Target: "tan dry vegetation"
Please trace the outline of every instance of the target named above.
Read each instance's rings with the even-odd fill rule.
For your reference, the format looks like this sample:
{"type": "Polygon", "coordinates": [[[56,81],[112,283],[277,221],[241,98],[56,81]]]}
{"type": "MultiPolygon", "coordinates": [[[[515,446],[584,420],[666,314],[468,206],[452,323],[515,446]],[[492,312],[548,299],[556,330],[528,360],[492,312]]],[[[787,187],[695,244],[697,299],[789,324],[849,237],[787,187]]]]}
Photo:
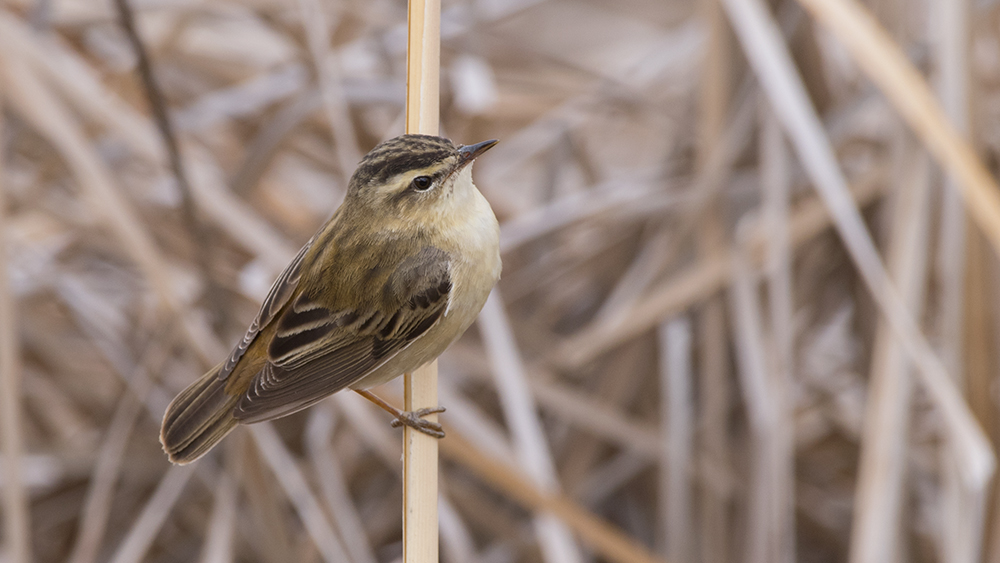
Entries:
{"type": "MultiPolygon", "coordinates": [[[[476,167],[476,178],[502,222],[504,278],[474,329],[441,358],[441,399],[449,437],[442,442],[441,551],[445,563],[653,561],[721,563],[1000,561],[993,466],[997,439],[997,259],[1000,223],[994,175],[1000,138],[1000,5],[990,0],[874,0],[865,5],[881,26],[859,25],[854,0],[686,0],[456,0],[443,6],[442,133],[460,143],[502,139],[476,167]]],[[[113,1],[8,0],[0,5],[0,264],[0,414],[5,562],[391,562],[401,555],[400,437],[382,412],[346,393],[284,420],[237,431],[213,455],[187,468],[169,467],[156,438],[168,400],[240,338],[274,276],[340,201],[354,162],[377,141],[403,132],[406,4],[395,1],[149,0],[132,3],[179,141],[190,187],[177,183],[113,1]]]]}

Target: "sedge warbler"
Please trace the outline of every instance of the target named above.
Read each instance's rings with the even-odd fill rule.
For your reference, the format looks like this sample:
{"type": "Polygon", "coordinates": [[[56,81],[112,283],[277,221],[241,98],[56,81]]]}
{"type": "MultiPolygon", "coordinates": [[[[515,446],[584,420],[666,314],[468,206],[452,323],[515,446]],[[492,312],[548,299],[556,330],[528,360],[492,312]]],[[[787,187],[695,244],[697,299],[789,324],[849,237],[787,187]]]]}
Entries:
{"type": "MultiPolygon", "coordinates": [[[[237,425],[273,419],[299,411],[342,389],[351,388],[378,402],[367,390],[435,359],[471,325],[500,276],[499,229],[494,213],[471,179],[471,163],[497,142],[493,140],[458,148],[448,139],[423,135],[403,135],[381,143],[363,158],[351,178],[343,204],[279,275],[246,333],[229,357],[181,392],[166,410],[159,439],[172,463],[186,464],[205,454],[237,425]]],[[[432,435],[443,436],[440,425],[420,417],[430,411],[395,413],[397,421],[432,435]]]]}

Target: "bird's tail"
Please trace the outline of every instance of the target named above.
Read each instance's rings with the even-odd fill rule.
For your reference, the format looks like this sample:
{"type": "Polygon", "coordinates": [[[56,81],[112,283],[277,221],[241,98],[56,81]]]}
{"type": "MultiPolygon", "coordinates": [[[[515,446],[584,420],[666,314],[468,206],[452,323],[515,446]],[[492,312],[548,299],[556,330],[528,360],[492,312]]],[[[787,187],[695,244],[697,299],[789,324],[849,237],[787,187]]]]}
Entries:
{"type": "Polygon", "coordinates": [[[223,364],[219,364],[180,393],[169,405],[164,416],[160,437],[161,443],[171,462],[178,464],[187,464],[197,459],[206,453],[235,427],[237,421],[233,415],[233,410],[240,396],[230,396],[225,390],[226,381],[218,379],[218,373],[223,364]]]}

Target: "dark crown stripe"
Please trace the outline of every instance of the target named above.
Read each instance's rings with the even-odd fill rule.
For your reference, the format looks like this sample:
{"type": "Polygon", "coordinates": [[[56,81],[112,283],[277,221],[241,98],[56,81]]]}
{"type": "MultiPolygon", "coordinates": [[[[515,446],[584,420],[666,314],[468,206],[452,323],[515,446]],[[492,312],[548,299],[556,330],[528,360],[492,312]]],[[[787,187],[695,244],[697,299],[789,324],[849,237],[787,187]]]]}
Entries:
{"type": "Polygon", "coordinates": [[[394,176],[408,171],[421,169],[441,161],[455,153],[457,149],[448,139],[423,135],[405,135],[382,142],[363,158],[352,178],[352,183],[357,184],[383,183],[394,176]]]}

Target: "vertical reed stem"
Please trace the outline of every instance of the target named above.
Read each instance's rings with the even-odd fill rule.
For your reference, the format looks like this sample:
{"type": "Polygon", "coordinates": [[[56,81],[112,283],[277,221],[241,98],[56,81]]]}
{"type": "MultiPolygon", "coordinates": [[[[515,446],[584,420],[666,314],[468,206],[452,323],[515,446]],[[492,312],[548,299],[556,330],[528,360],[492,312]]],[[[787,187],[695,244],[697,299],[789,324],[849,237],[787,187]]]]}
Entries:
{"type": "MultiPolygon", "coordinates": [[[[0,184],[0,450],[2,454],[3,498],[3,542],[6,549],[6,561],[13,563],[27,563],[31,560],[29,503],[22,478],[21,462],[23,455],[21,424],[21,375],[19,343],[16,320],[15,300],[8,283],[8,273],[3,235],[5,228],[3,186],[0,184]]],[[[2,107],[0,107],[0,133],[3,133],[2,107]]],[[[0,159],[0,173],[3,164],[0,159]]]]}
{"type": "MultiPolygon", "coordinates": [[[[407,427],[404,430],[403,555],[404,563],[438,563],[438,440],[407,427]]],[[[440,0],[409,0],[408,16],[406,132],[437,135],[439,130],[440,4],[440,0]]],[[[437,365],[436,361],[404,375],[404,408],[409,411],[437,406],[437,365]]]]}

